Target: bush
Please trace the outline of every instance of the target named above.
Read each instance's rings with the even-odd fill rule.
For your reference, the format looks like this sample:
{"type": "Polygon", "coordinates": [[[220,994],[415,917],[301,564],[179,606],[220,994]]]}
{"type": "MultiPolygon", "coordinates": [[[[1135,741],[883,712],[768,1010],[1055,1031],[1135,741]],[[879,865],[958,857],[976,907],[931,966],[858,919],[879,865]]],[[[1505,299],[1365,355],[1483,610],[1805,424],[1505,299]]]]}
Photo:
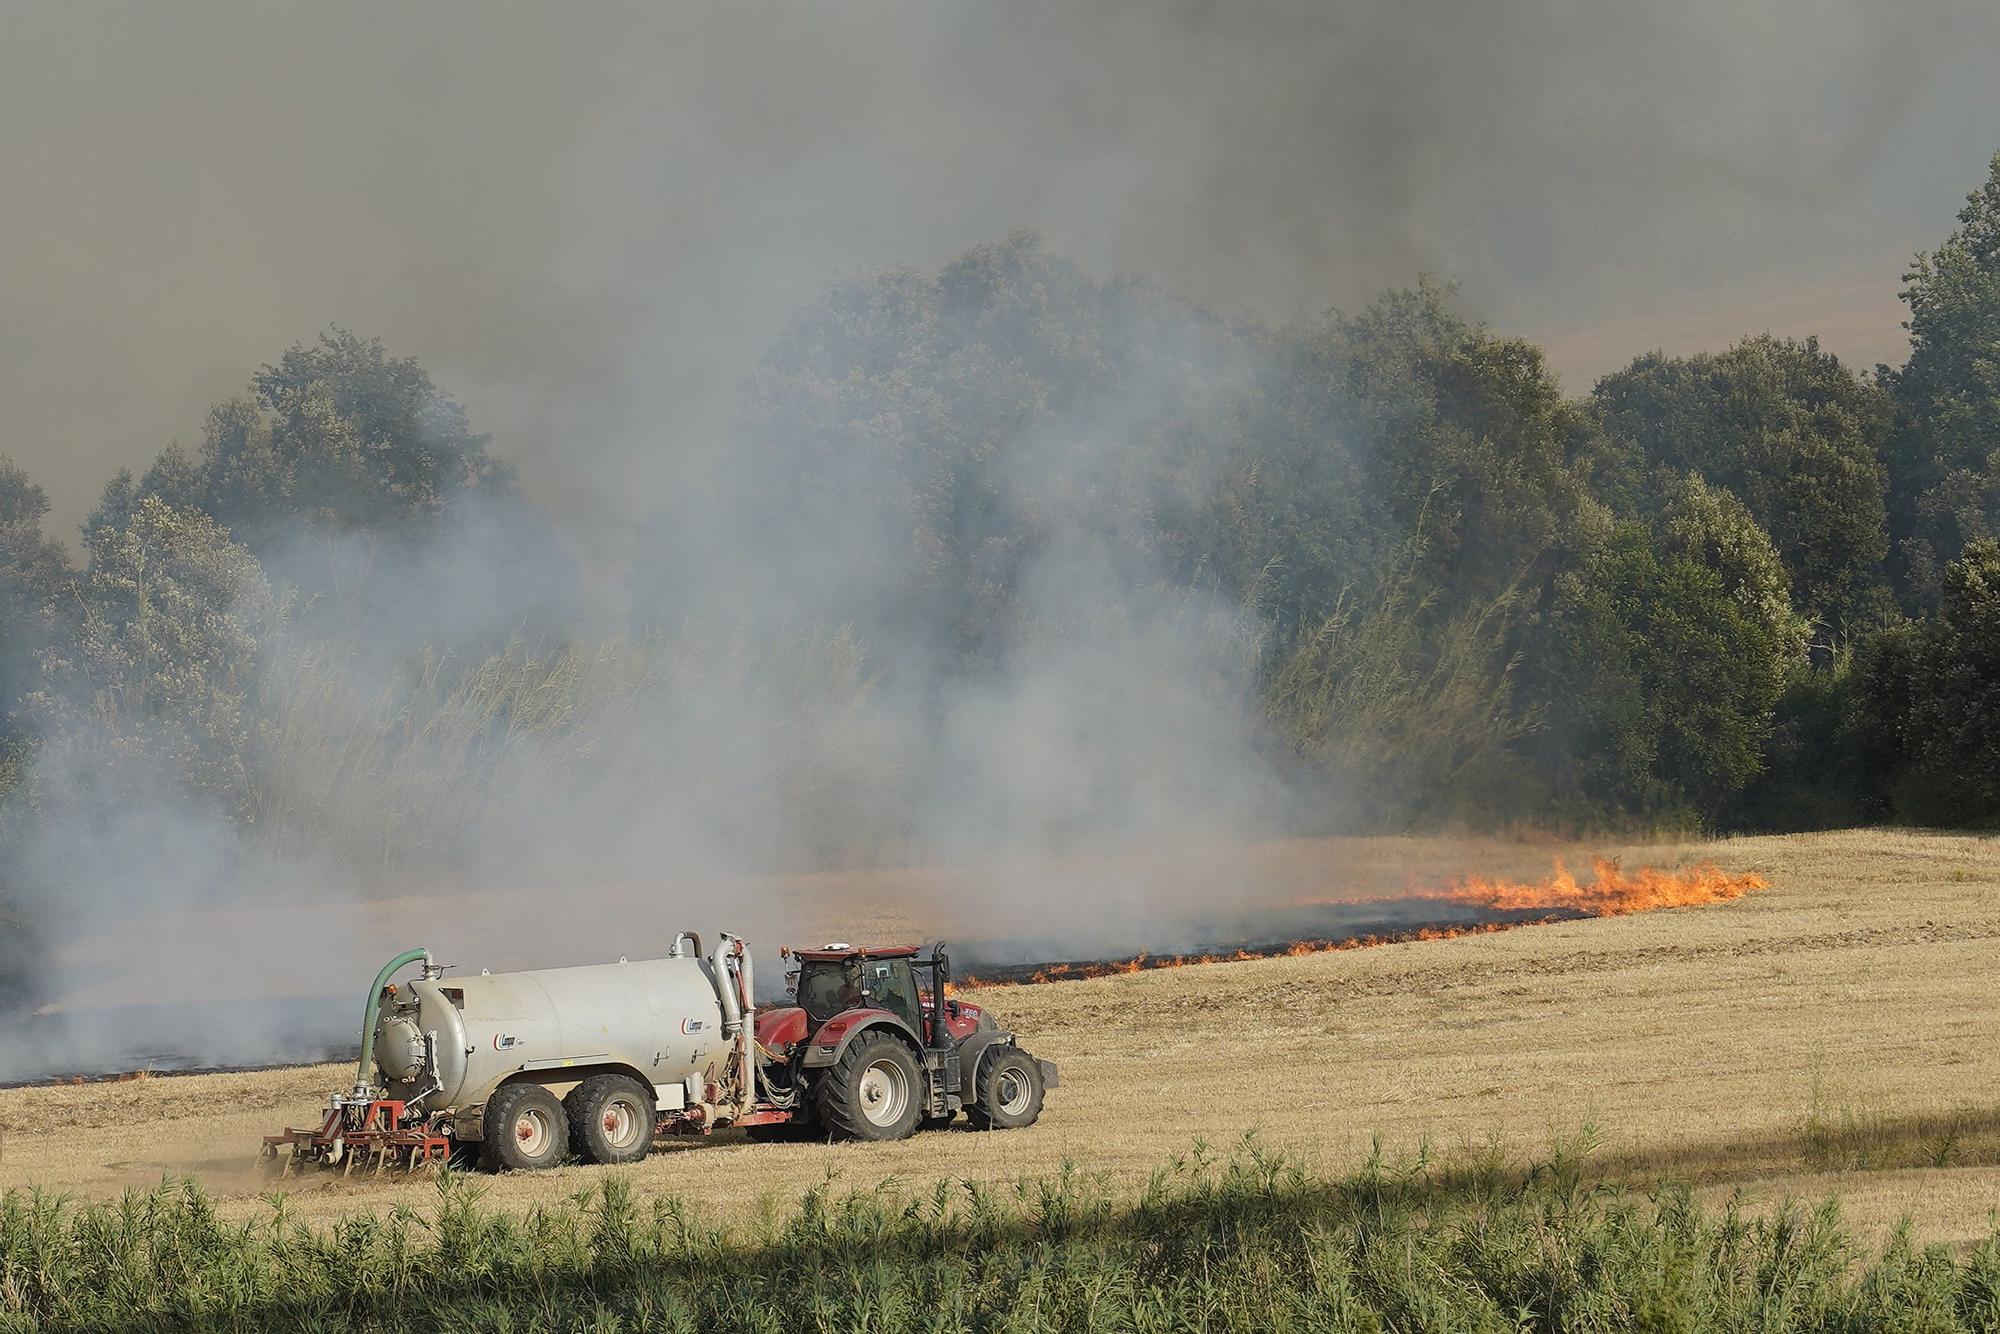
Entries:
{"type": "Polygon", "coordinates": [[[882,824],[898,811],[895,758],[867,704],[874,679],[860,644],[847,632],[809,626],[759,638],[710,639],[691,632],[573,644],[538,653],[518,644],[467,662],[427,650],[409,667],[377,681],[346,652],[303,636],[276,648],[256,731],[249,823],[260,855],[408,871],[489,864],[575,875],[586,857],[602,857],[594,870],[623,869],[666,844],[691,860],[709,849],[758,850],[770,868],[849,861],[900,833],[882,824]]]}
{"type": "Polygon", "coordinates": [[[1811,664],[1796,667],[1776,705],[1762,772],[1745,790],[1721,822],[1729,828],[1792,831],[1847,827],[1882,818],[1888,811],[1886,801],[1875,797],[1860,740],[1852,725],[1857,688],[1853,651],[1840,649],[1825,665],[1811,664]]]}
{"type": "Polygon", "coordinates": [[[1932,617],[1876,635],[1860,657],[1853,726],[1858,742],[1899,815],[1926,823],[1989,825],[2000,819],[2000,541],[1975,540],[1944,571],[1939,609],[1932,617]]]}
{"type": "Polygon", "coordinates": [[[1690,476],[1677,488],[1656,532],[1626,522],[1590,560],[1558,579],[1550,612],[1538,635],[1537,691],[1549,700],[1549,726],[1533,746],[1552,787],[1574,808],[1594,808],[1608,816],[1640,810],[1668,818],[1691,812],[1711,820],[1725,819],[1731,799],[1761,773],[1778,702],[1790,673],[1803,664],[1804,626],[1790,611],[1785,574],[1766,536],[1735,498],[1690,476]]]}

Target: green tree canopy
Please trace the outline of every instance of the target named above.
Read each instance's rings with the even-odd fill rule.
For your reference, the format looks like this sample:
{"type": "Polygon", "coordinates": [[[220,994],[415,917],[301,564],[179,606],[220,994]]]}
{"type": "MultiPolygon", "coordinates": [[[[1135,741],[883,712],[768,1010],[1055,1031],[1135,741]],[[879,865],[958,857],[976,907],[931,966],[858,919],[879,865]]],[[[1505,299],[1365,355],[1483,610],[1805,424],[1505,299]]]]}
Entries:
{"type": "Polygon", "coordinates": [[[21,696],[33,688],[39,676],[41,654],[48,648],[53,624],[48,604],[71,573],[61,544],[43,534],[42,521],[50,505],[42,488],[30,481],[26,473],[9,459],[0,456],[0,737],[12,738],[15,734],[12,718],[21,696]]]}
{"type": "Polygon", "coordinates": [[[1724,803],[1760,772],[1777,702],[1803,651],[1807,628],[1791,611],[1785,572],[1769,538],[1734,495],[1690,475],[1673,486],[1656,531],[1634,521],[1620,522],[1604,547],[1558,578],[1551,613],[1536,640],[1549,723],[1532,745],[1551,790],[1566,809],[1691,814],[1712,819],[1724,814],[1724,803]]]}
{"type": "Polygon", "coordinates": [[[487,437],[471,432],[465,413],[413,359],[389,357],[382,344],[334,328],[312,345],[297,345],[255,375],[248,394],[214,405],[198,450],[170,445],[140,479],[123,470],[108,484],[85,532],[124,528],[146,496],[211,517],[254,554],[273,583],[301,594],[302,626],[378,645],[392,656],[414,646],[412,638],[481,654],[519,633],[540,639],[565,633],[575,617],[577,568],[546,515],[519,495],[510,470],[487,453],[487,437]]]}
{"type": "Polygon", "coordinates": [[[867,625],[914,624],[974,662],[1019,639],[1023,581],[1058,544],[1187,587],[1210,587],[1261,609],[1280,648],[1354,592],[1386,578],[1415,540],[1440,618],[1489,604],[1520,585],[1533,589],[1608,532],[1609,512],[1589,494],[1593,474],[1617,461],[1591,411],[1564,399],[1538,348],[1469,323],[1451,309],[1449,290],[1428,280],[1346,317],[1337,313],[1276,333],[1230,325],[1139,282],[1096,283],[1025,233],[967,253],[932,277],[900,270],[839,283],[802,313],[750,381],[744,423],[758,512],[733,528],[755,530],[763,544],[747,563],[785,568],[782,592],[867,625]]]}
{"type": "Polygon", "coordinates": [[[143,787],[170,773],[190,791],[236,810],[246,799],[250,700],[258,667],[259,634],[272,612],[269,588],[254,558],[209,517],[150,496],[138,501],[127,523],[91,532],[89,568],[73,591],[79,609],[46,659],[43,686],[31,700],[31,714],[47,743],[66,752],[37,762],[35,774],[55,782],[102,792],[143,787]]]}
{"type": "MultiPolygon", "coordinates": [[[[1022,584],[1061,544],[1092,566],[1179,567],[1185,579],[1219,569],[1206,520],[1215,512],[1221,479],[1246,462],[1229,449],[1230,393],[1248,381],[1249,335],[1139,282],[1096,283],[1026,233],[968,252],[933,276],[898,270],[844,280],[808,306],[768,354],[748,385],[742,426],[750,513],[734,515],[726,539],[754,531],[759,545],[741,565],[777,574],[773,594],[806,602],[814,611],[923,637],[967,661],[991,660],[1021,635],[1022,584]]],[[[1228,561],[1225,577],[1256,562],[1228,561]]]]}
{"type": "Polygon", "coordinates": [[[249,394],[220,403],[210,410],[198,452],[171,445],[140,479],[123,470],[108,485],[85,530],[123,526],[142,497],[157,496],[176,508],[199,510],[230,530],[235,539],[266,559],[350,534],[420,537],[456,506],[468,501],[510,499],[515,495],[511,471],[487,453],[487,436],[472,433],[461,405],[437,389],[415,359],[389,357],[382,343],[334,328],[310,345],[298,344],[254,376],[249,394]]]}
{"type": "Polygon", "coordinates": [[[1887,550],[1883,469],[1879,456],[1890,429],[1890,403],[1881,390],[1858,379],[1812,338],[1800,342],[1759,335],[1720,352],[1673,359],[1653,352],[1599,381],[1593,397],[1612,433],[1636,443],[1653,475],[1652,500],[1690,471],[1738,496],[1775,545],[1785,567],[1800,611],[1818,626],[1820,641],[1829,644],[1879,620],[1887,611],[1882,563],[1887,550]]]}
{"type": "Polygon", "coordinates": [[[1908,596],[1925,605],[1939,594],[1939,571],[1969,540],[2000,535],[2000,155],[1995,155],[1987,180],[1969,198],[1957,217],[1960,225],[1935,251],[1917,254],[1905,276],[1911,353],[1904,367],[1888,377],[1900,410],[1897,435],[1890,456],[1895,569],[1908,596]]]}
{"type": "Polygon", "coordinates": [[[1539,348],[1523,340],[1498,337],[1452,310],[1449,289],[1427,279],[1413,289],[1388,292],[1356,317],[1334,314],[1305,332],[1307,391],[1314,397],[1313,434],[1338,442],[1358,460],[1364,508],[1376,533],[1371,545],[1384,554],[1398,552],[1411,535],[1420,533],[1427,568],[1453,608],[1485,602],[1516,583],[1538,585],[1576,553],[1589,550],[1608,530],[1609,514],[1590,494],[1590,478],[1609,461],[1601,433],[1588,412],[1564,400],[1539,348]]]}

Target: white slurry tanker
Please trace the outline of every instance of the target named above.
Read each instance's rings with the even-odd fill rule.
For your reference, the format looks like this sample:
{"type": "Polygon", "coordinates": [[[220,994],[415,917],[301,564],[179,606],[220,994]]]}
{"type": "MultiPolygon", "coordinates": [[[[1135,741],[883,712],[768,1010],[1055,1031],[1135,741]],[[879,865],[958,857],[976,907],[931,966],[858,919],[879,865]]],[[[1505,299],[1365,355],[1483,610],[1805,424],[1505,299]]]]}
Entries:
{"type": "Polygon", "coordinates": [[[367,1000],[356,1084],[330,1097],[322,1124],[266,1137],[264,1154],[285,1168],[420,1165],[445,1160],[457,1146],[475,1146],[488,1168],[539,1169],[575,1155],[600,1164],[638,1160],[659,1136],[741,1128],[764,1135],[892,1140],[953,1119],[961,1109],[978,1126],[1008,1129],[1033,1123],[1058,1075],[1054,1065],[1027,1055],[983,1008],[948,996],[949,962],[944,948],[829,946],[784,952],[797,963],[796,1003],[756,1010],[751,956],[741,938],[726,933],[706,955],[697,936],[683,932],[663,959],[449,978],[424,949],[408,951],[384,965],[367,1000]],[[421,973],[401,991],[392,979],[414,963],[421,973]]]}

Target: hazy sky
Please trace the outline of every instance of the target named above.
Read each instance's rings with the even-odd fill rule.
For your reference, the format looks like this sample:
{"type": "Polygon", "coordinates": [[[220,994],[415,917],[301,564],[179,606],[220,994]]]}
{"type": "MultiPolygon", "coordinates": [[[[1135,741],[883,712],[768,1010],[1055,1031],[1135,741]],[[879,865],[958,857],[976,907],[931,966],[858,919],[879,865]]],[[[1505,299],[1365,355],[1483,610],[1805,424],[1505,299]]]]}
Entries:
{"type": "Polygon", "coordinates": [[[0,445],[46,485],[66,532],[116,465],[142,463],[285,346],[335,321],[421,358],[546,500],[615,525],[637,513],[728,410],[740,375],[801,298],[834,272],[894,262],[928,266],[1017,227],[1033,227],[1098,275],[1142,271],[1231,313],[1274,319],[1356,301],[1423,268],[1458,278],[1475,313],[1547,341],[1572,388],[1649,345],[1681,350],[1756,330],[1815,332],[1863,362],[1896,355],[1898,267],[1913,249],[1937,242],[2000,142],[2000,7],[1986,0],[1559,3],[1555,0],[1283,4],[1046,3],[322,4],[180,2],[172,5],[10,4],[0,26],[0,445]]]}

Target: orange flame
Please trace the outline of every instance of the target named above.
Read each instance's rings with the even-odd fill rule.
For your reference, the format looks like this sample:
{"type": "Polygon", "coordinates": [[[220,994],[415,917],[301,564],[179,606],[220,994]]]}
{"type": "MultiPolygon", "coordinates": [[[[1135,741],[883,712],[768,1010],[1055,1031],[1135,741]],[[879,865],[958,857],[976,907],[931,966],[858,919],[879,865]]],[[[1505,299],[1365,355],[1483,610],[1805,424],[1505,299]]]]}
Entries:
{"type": "MultiPolygon", "coordinates": [[[[1136,973],[1150,969],[1312,955],[1415,941],[1433,941],[1546,924],[1581,916],[1604,917],[1725,902],[1768,887],[1766,879],[1753,873],[1729,875],[1711,863],[1672,872],[1648,867],[1625,873],[1614,860],[1594,858],[1594,882],[1581,885],[1559,859],[1551,876],[1534,884],[1474,877],[1453,881],[1442,891],[1417,891],[1397,901],[1429,901],[1515,913],[1544,914],[1491,922],[1418,927],[1407,931],[1333,939],[1304,939],[1265,949],[1238,948],[1234,952],[1158,957],[1142,953],[1128,959],[1050,964],[1033,972],[1026,980],[1032,984],[1136,973]]],[[[1021,985],[1020,978],[984,980],[969,974],[964,979],[966,986],[1021,985]]]]}
{"type": "Polygon", "coordinates": [[[1706,905],[1732,900],[1768,887],[1768,881],[1753,873],[1729,875],[1710,863],[1676,872],[1644,867],[1626,874],[1614,860],[1593,858],[1595,881],[1588,885],[1579,884],[1559,859],[1551,877],[1534,885],[1473,877],[1455,882],[1439,897],[1448,901],[1507,911],[1546,909],[1579,912],[1598,918],[1662,909],[1706,905]]]}

